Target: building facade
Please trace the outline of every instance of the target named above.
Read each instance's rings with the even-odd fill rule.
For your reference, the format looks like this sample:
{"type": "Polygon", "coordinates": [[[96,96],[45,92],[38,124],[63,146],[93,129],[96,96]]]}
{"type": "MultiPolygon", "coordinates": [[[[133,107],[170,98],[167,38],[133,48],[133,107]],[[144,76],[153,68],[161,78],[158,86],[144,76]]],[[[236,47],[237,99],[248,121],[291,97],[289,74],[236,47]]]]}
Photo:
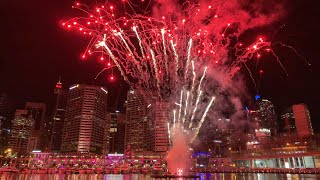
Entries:
{"type": "Polygon", "coordinates": [[[313,135],[313,130],[311,122],[310,114],[308,109],[306,105],[304,104],[297,104],[292,106],[293,113],[295,121],[295,127],[296,125],[298,135],[302,137],[307,136],[313,135]]]}
{"type": "Polygon", "coordinates": [[[34,124],[32,130],[31,136],[29,140],[28,151],[37,150],[45,151],[48,148],[50,140],[50,132],[47,131],[50,130],[50,122],[46,121],[45,116],[46,118],[46,106],[44,103],[32,102],[27,102],[25,108],[28,112],[28,116],[32,116],[30,117],[34,119],[34,124]]]}
{"type": "Polygon", "coordinates": [[[259,129],[266,129],[270,130],[271,134],[272,135],[276,135],[278,130],[277,119],[276,112],[275,114],[274,106],[271,101],[264,99],[260,99],[262,100],[258,100],[257,105],[257,110],[259,114],[258,123],[260,127],[259,129]]]}
{"type": "Polygon", "coordinates": [[[107,96],[108,92],[102,87],[90,85],[79,84],[75,84],[70,87],[68,97],[62,141],[61,152],[79,153],[94,153],[101,154],[103,150],[103,140],[105,132],[106,126],[107,102],[107,96]]]}
{"type": "Polygon", "coordinates": [[[169,111],[170,104],[167,102],[155,101],[150,107],[152,111],[150,114],[150,118],[152,126],[149,130],[150,135],[149,137],[151,138],[148,145],[150,146],[150,150],[157,153],[163,153],[167,152],[169,143],[168,125],[169,111]]]}
{"type": "Polygon", "coordinates": [[[11,148],[13,152],[13,153],[22,154],[26,154],[27,152],[29,141],[31,137],[33,129],[35,122],[35,120],[29,115],[27,110],[16,110],[15,116],[13,120],[12,121],[12,127],[11,134],[9,142],[9,148],[11,148]]]}
{"type": "Polygon", "coordinates": [[[109,131],[109,152],[114,153],[124,153],[124,148],[125,130],[125,124],[126,114],[121,113],[118,111],[111,113],[108,116],[110,126],[109,131]]]}
{"type": "Polygon", "coordinates": [[[126,116],[125,139],[125,150],[129,145],[133,152],[142,152],[147,150],[148,144],[147,140],[148,136],[147,132],[148,130],[148,125],[149,121],[148,119],[150,110],[148,107],[148,101],[146,93],[140,90],[136,90],[130,89],[127,94],[126,112],[126,116]]]}
{"type": "Polygon", "coordinates": [[[67,101],[67,95],[68,95],[67,91],[62,88],[62,84],[59,79],[59,81],[54,88],[55,102],[55,106],[53,112],[53,125],[50,143],[50,147],[51,151],[56,152],[60,152],[61,148],[61,144],[62,138],[63,128],[65,120],[65,116],[67,101]]]}

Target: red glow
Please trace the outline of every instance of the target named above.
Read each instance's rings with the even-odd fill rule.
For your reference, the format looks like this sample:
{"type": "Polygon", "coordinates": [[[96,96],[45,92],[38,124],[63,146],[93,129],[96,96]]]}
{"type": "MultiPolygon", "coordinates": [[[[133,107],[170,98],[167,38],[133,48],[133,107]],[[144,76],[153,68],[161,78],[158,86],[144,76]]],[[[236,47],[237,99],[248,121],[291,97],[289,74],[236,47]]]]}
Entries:
{"type": "Polygon", "coordinates": [[[63,88],[62,87],[62,85],[60,84],[56,84],[56,86],[55,87],[59,89],[63,88]]]}
{"type": "Polygon", "coordinates": [[[259,74],[261,75],[265,72],[263,70],[259,70],[259,74]]]}
{"type": "Polygon", "coordinates": [[[112,75],[110,78],[110,80],[114,80],[114,76],[112,75]]]}
{"type": "Polygon", "coordinates": [[[100,60],[103,61],[104,59],[103,55],[102,57],[101,55],[100,60]]]}
{"type": "Polygon", "coordinates": [[[83,60],[86,58],[85,54],[82,54],[81,56],[81,60],[82,58],[83,60]]]}
{"type": "Polygon", "coordinates": [[[107,62],[107,66],[111,66],[111,65],[110,61],[108,64],[107,62]]]}

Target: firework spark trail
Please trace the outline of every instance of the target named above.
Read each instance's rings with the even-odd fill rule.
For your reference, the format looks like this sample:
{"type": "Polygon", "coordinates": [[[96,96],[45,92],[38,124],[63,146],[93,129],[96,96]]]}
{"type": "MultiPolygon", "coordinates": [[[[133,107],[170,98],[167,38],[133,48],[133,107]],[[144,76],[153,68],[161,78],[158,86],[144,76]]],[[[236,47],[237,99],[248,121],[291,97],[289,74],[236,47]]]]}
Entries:
{"type": "Polygon", "coordinates": [[[161,98],[160,83],[160,81],[158,75],[158,70],[155,56],[153,50],[150,50],[152,56],[153,64],[155,72],[156,82],[157,80],[156,84],[157,82],[158,93],[160,98],[161,98]]]}
{"type": "Polygon", "coordinates": [[[190,100],[192,103],[193,99],[194,90],[196,75],[194,61],[190,61],[192,62],[192,73],[193,75],[191,87],[191,95],[190,100]]]}
{"type": "Polygon", "coordinates": [[[142,44],[141,39],[137,31],[137,27],[136,26],[132,26],[134,27],[132,28],[135,33],[138,40],[140,49],[142,54],[143,59],[146,59],[145,56],[143,49],[143,48],[142,44]]]}
{"type": "Polygon", "coordinates": [[[175,129],[176,119],[176,110],[173,110],[173,125],[175,129]]]}
{"type": "Polygon", "coordinates": [[[191,54],[192,42],[192,38],[191,38],[188,43],[188,46],[187,59],[185,67],[185,72],[184,79],[186,80],[187,79],[188,69],[189,69],[189,65],[191,54]]]}
{"type": "Polygon", "coordinates": [[[199,103],[201,95],[202,95],[202,91],[200,89],[200,92],[197,97],[194,109],[191,117],[189,125],[189,130],[192,126],[193,122],[198,106],[198,102],[199,103]]]}
{"type": "Polygon", "coordinates": [[[106,49],[114,63],[115,63],[121,74],[126,82],[131,85],[132,84],[128,79],[121,67],[119,63],[118,63],[116,58],[113,54],[112,52],[106,44],[105,42],[106,38],[106,35],[104,35],[104,39],[95,46],[100,47],[104,47],[106,49]]]}
{"type": "Polygon", "coordinates": [[[179,57],[174,46],[173,40],[170,40],[171,45],[174,53],[175,61],[175,65],[176,69],[175,70],[175,74],[176,84],[178,79],[179,64],[179,57]]]}
{"type": "Polygon", "coordinates": [[[121,39],[125,45],[125,46],[129,52],[131,56],[132,57],[134,62],[137,66],[139,71],[142,72],[140,67],[139,64],[139,63],[136,59],[133,52],[132,51],[125,39],[122,34],[122,30],[118,30],[120,31],[114,34],[117,35],[121,38],[121,39]]]}
{"type": "Polygon", "coordinates": [[[178,116],[178,124],[180,121],[181,114],[182,104],[183,94],[183,90],[181,90],[180,100],[180,104],[178,116]]]}
{"type": "MultiPolygon", "coordinates": [[[[310,66],[311,65],[309,61],[302,56],[302,55],[297,52],[297,51],[293,46],[287,45],[281,42],[276,42],[275,44],[279,43],[281,46],[291,49],[292,51],[302,59],[306,62],[304,63],[306,63],[310,66]]],[[[279,63],[279,60],[278,61],[279,63]]]]}
{"type": "Polygon", "coordinates": [[[201,85],[203,80],[205,76],[206,75],[207,67],[205,67],[204,71],[199,83],[197,93],[199,94],[201,89],[201,85]]]}
{"type": "Polygon", "coordinates": [[[202,117],[198,125],[195,130],[193,137],[191,139],[190,143],[192,143],[194,141],[198,134],[206,117],[209,110],[213,103],[215,99],[214,95],[211,99],[211,100],[206,109],[205,112],[204,112],[202,117]]]}
{"type": "Polygon", "coordinates": [[[187,95],[185,103],[184,114],[182,121],[182,123],[183,125],[187,117],[187,114],[188,104],[190,92],[188,91],[187,90],[187,95]]]}
{"type": "Polygon", "coordinates": [[[167,52],[165,40],[164,33],[165,35],[165,30],[163,29],[161,29],[162,41],[163,46],[164,60],[166,72],[166,73],[170,72],[168,70],[168,63],[167,52]]]}
{"type": "Polygon", "coordinates": [[[284,71],[286,75],[287,76],[288,76],[288,72],[287,71],[281,62],[279,58],[274,52],[275,51],[271,51],[272,55],[276,58],[277,62],[279,63],[281,67],[284,71]]]}
{"type": "Polygon", "coordinates": [[[168,132],[168,138],[170,144],[171,136],[170,125],[169,121],[167,124],[168,132]]]}

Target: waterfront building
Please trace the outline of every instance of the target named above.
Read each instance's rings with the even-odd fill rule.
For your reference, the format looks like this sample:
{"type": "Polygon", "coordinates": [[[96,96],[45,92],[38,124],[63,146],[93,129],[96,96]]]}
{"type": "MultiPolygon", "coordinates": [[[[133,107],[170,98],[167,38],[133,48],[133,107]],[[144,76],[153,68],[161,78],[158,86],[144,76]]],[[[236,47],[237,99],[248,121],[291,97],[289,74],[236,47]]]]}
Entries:
{"type": "Polygon", "coordinates": [[[169,120],[169,116],[170,104],[167,102],[160,101],[156,101],[150,105],[150,119],[148,131],[149,131],[149,135],[148,137],[149,141],[147,149],[153,152],[162,153],[163,153],[167,152],[169,143],[169,135],[168,133],[170,124],[169,123],[168,118],[169,120]]]}
{"type": "Polygon", "coordinates": [[[69,91],[63,133],[61,152],[76,153],[94,153],[101,154],[103,150],[103,142],[105,134],[106,125],[107,103],[107,96],[108,92],[105,88],[97,86],[81,84],[77,84],[70,86],[69,91]]]}
{"type": "Polygon", "coordinates": [[[125,130],[125,124],[126,114],[124,114],[118,111],[110,113],[109,112],[107,116],[108,118],[108,124],[110,124],[109,131],[109,152],[114,153],[124,153],[124,148],[125,130]]]}
{"type": "Polygon", "coordinates": [[[260,128],[258,129],[269,129],[271,133],[271,135],[275,135],[276,134],[278,129],[277,124],[277,117],[275,113],[274,106],[271,101],[264,99],[259,99],[257,103],[257,111],[259,112],[259,116],[258,121],[260,128]]]}
{"type": "Polygon", "coordinates": [[[148,144],[147,140],[148,138],[148,123],[150,122],[148,119],[150,110],[148,107],[149,106],[148,101],[150,102],[150,99],[146,98],[149,97],[144,91],[140,90],[136,90],[130,89],[127,94],[126,113],[125,139],[125,147],[126,149],[129,145],[133,152],[142,152],[147,150],[148,144]]]}
{"type": "Polygon", "coordinates": [[[35,119],[31,116],[29,115],[27,110],[21,110],[17,109],[15,115],[14,119],[12,121],[12,127],[11,134],[9,142],[9,148],[11,148],[13,152],[14,153],[21,154],[25,154],[29,151],[27,151],[29,145],[28,145],[30,140],[35,122],[35,119]]]}
{"type": "Polygon", "coordinates": [[[297,134],[297,129],[295,124],[295,120],[292,108],[290,107],[281,114],[281,119],[284,125],[284,132],[286,136],[298,135],[297,134]]]}
{"type": "Polygon", "coordinates": [[[53,111],[53,125],[50,143],[50,147],[51,151],[56,152],[60,152],[61,148],[61,144],[62,138],[63,128],[65,120],[65,116],[67,101],[67,91],[63,89],[62,84],[59,79],[54,89],[55,101],[55,105],[53,111]]]}
{"type": "Polygon", "coordinates": [[[313,135],[313,130],[311,122],[310,114],[308,109],[306,105],[304,104],[297,104],[292,106],[293,113],[295,121],[295,127],[296,125],[298,135],[302,137],[307,136],[313,135]]]}
{"type": "Polygon", "coordinates": [[[32,129],[31,136],[29,139],[28,147],[28,151],[37,150],[45,151],[46,147],[47,149],[50,141],[50,135],[51,134],[46,131],[51,128],[47,127],[49,126],[49,122],[45,120],[46,112],[46,106],[44,103],[34,102],[27,102],[25,108],[28,112],[28,116],[31,116],[34,120],[34,124],[32,129]]]}

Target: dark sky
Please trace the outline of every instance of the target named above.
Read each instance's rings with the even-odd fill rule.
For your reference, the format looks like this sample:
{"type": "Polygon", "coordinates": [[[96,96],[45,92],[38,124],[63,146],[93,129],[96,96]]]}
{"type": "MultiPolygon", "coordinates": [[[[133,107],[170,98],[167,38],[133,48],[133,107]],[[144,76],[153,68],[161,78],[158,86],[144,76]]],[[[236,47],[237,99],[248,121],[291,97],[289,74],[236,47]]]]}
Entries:
{"type": "MultiPolygon", "coordinates": [[[[87,44],[87,40],[75,33],[68,32],[60,27],[61,20],[74,16],[77,11],[70,9],[74,1],[40,0],[23,1],[1,0],[0,5],[0,20],[1,24],[0,33],[0,89],[6,91],[14,101],[17,107],[23,107],[26,101],[41,101],[52,105],[52,91],[60,75],[64,86],[68,86],[73,83],[86,83],[93,82],[94,77],[101,69],[102,65],[93,60],[81,62],[79,56],[87,44]]],[[[319,7],[316,0],[288,0],[286,4],[288,15],[280,22],[286,25],[278,35],[278,39],[294,47],[306,59],[313,65],[309,66],[291,50],[279,47],[275,49],[288,72],[289,76],[287,78],[276,62],[272,60],[264,64],[264,74],[261,80],[260,94],[274,103],[278,112],[295,103],[305,102],[310,110],[314,126],[319,129],[320,125],[320,79],[320,48],[319,44],[320,38],[319,7]]],[[[124,92],[127,86],[118,82],[108,82],[105,74],[96,82],[110,88],[110,99],[114,101],[123,100],[125,96],[124,92]]]]}

